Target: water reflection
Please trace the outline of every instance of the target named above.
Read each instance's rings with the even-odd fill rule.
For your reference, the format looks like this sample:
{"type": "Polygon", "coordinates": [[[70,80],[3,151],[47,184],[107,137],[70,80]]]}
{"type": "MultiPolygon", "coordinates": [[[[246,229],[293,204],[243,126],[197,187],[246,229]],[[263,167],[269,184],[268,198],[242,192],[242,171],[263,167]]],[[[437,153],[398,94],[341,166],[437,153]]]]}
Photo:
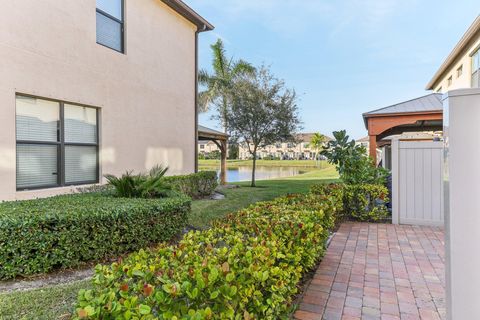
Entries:
{"type": "MultiPolygon", "coordinates": [[[[256,171],[256,180],[265,180],[277,178],[289,177],[297,175],[305,172],[306,170],[302,168],[294,167],[279,167],[261,166],[257,166],[256,171]]],[[[233,168],[227,168],[227,182],[231,182],[250,181],[252,173],[252,167],[244,166],[233,168]]],[[[218,175],[221,170],[217,170],[218,175]]]]}

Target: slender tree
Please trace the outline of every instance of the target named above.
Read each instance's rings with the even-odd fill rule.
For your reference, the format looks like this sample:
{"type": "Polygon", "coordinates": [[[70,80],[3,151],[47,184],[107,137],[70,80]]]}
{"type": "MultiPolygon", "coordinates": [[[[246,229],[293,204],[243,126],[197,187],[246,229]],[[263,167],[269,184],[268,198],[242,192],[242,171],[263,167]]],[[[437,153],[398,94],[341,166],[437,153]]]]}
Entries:
{"type": "Polygon", "coordinates": [[[200,84],[206,89],[199,93],[199,107],[201,112],[207,111],[213,108],[217,111],[214,117],[220,121],[225,133],[229,133],[228,113],[231,106],[231,90],[238,79],[246,75],[253,75],[256,69],[250,64],[243,60],[236,60],[227,57],[226,51],[222,40],[218,39],[216,43],[211,46],[213,54],[212,66],[213,72],[211,73],[203,69],[199,71],[198,79],[200,84]]]}
{"type": "Polygon", "coordinates": [[[326,140],[326,137],[322,134],[317,132],[316,134],[315,132],[310,142],[310,144],[315,151],[315,161],[317,164],[318,159],[319,151],[322,150],[326,140]]]}
{"type": "Polygon", "coordinates": [[[294,141],[294,135],[300,127],[300,123],[296,101],[296,95],[294,91],[286,88],[284,82],[275,78],[271,73],[268,68],[262,66],[254,75],[243,78],[237,81],[233,89],[235,93],[232,96],[232,106],[228,114],[229,123],[233,135],[238,138],[240,143],[246,145],[253,159],[253,164],[251,186],[256,187],[255,177],[257,154],[258,149],[267,145],[279,142],[294,141]]]}

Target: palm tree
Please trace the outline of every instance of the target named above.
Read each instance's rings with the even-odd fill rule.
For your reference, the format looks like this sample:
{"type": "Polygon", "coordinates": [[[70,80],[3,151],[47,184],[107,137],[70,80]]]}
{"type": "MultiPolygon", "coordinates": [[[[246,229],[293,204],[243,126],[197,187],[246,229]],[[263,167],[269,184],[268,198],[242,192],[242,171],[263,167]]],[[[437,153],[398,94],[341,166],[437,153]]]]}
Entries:
{"type": "Polygon", "coordinates": [[[200,84],[207,88],[199,94],[199,106],[200,112],[208,111],[211,107],[215,107],[218,112],[218,116],[225,133],[228,133],[229,129],[227,117],[231,99],[229,98],[230,90],[235,82],[241,77],[247,75],[251,75],[255,73],[255,68],[249,63],[241,59],[234,61],[233,58],[228,58],[222,40],[218,39],[216,43],[211,46],[213,53],[213,62],[212,60],[213,73],[210,73],[203,69],[199,71],[198,79],[200,84]]]}
{"type": "Polygon", "coordinates": [[[313,135],[310,143],[312,147],[313,150],[315,150],[315,160],[317,163],[318,154],[320,149],[322,149],[326,140],[326,137],[320,133],[314,133],[314,135],[313,135]]]}

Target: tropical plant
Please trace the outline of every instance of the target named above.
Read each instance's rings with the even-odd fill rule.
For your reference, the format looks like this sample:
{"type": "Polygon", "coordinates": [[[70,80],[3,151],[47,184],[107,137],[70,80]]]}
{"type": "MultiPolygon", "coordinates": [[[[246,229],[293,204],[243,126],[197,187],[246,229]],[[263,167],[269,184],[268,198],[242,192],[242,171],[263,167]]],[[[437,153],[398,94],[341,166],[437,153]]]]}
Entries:
{"type": "Polygon", "coordinates": [[[229,133],[228,112],[231,106],[231,90],[238,79],[246,75],[250,75],[255,72],[255,68],[250,64],[243,60],[236,60],[227,57],[222,39],[218,39],[216,43],[210,46],[213,52],[213,60],[212,62],[213,74],[203,69],[199,71],[198,79],[200,84],[207,89],[199,93],[199,106],[202,113],[214,107],[218,114],[215,118],[219,119],[225,133],[229,133]]]}
{"type": "Polygon", "coordinates": [[[164,177],[169,168],[160,165],[156,165],[150,169],[150,171],[146,174],[141,173],[139,174],[133,174],[133,171],[128,171],[120,177],[109,174],[104,175],[109,185],[115,188],[115,194],[120,197],[133,198],[159,198],[171,195],[171,186],[165,181],[164,177]]]}
{"type": "Polygon", "coordinates": [[[336,167],[341,179],[348,184],[385,184],[388,171],[382,168],[375,166],[372,159],[367,154],[365,147],[356,144],[355,141],[350,139],[345,130],[333,132],[334,140],[330,141],[325,149],[320,153],[327,157],[329,163],[334,164],[336,167]]]}
{"type": "Polygon", "coordinates": [[[316,134],[315,132],[310,142],[310,145],[315,152],[315,160],[317,164],[318,162],[318,154],[320,150],[322,150],[323,147],[326,141],[326,137],[322,134],[317,132],[316,134]]]}
{"type": "Polygon", "coordinates": [[[293,141],[295,132],[300,128],[300,120],[298,114],[298,109],[296,103],[296,95],[294,90],[286,89],[283,81],[275,78],[267,67],[262,66],[255,74],[237,81],[234,88],[235,93],[232,97],[232,105],[228,116],[231,128],[231,135],[240,141],[247,148],[253,159],[251,187],[255,187],[255,174],[257,154],[258,149],[267,145],[278,142],[293,141]]]}

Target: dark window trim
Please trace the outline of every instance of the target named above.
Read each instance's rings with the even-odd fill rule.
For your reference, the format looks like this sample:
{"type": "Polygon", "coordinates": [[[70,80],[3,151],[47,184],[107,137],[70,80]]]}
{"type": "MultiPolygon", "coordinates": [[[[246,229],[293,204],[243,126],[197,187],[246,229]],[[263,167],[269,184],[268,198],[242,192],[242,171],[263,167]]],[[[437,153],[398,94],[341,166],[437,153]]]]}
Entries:
{"type": "MultiPolygon", "coordinates": [[[[121,2],[121,16],[122,14],[121,20],[113,16],[98,8],[96,8],[96,13],[98,13],[120,24],[121,26],[121,50],[116,49],[106,45],[97,41],[95,42],[98,44],[102,46],[110,49],[120,53],[125,54],[125,2],[124,0],[120,0],[121,2]]],[[[97,25],[96,28],[98,27],[97,25]]]]}
{"type": "Polygon", "coordinates": [[[64,187],[78,185],[92,184],[99,183],[100,179],[100,168],[99,153],[100,149],[99,140],[99,112],[100,108],[88,105],[64,101],[27,94],[17,92],[15,96],[17,97],[21,96],[45,100],[59,103],[59,119],[57,133],[58,131],[58,141],[55,142],[51,141],[23,140],[16,140],[16,145],[26,145],[30,144],[39,145],[57,145],[57,184],[53,185],[52,184],[37,186],[16,188],[17,191],[23,191],[44,189],[64,187]],[[64,127],[65,121],[64,108],[65,104],[95,109],[96,113],[96,143],[87,143],[65,142],[65,136],[64,127]],[[65,146],[79,146],[96,147],[96,179],[69,183],[65,182],[65,146]]]}

